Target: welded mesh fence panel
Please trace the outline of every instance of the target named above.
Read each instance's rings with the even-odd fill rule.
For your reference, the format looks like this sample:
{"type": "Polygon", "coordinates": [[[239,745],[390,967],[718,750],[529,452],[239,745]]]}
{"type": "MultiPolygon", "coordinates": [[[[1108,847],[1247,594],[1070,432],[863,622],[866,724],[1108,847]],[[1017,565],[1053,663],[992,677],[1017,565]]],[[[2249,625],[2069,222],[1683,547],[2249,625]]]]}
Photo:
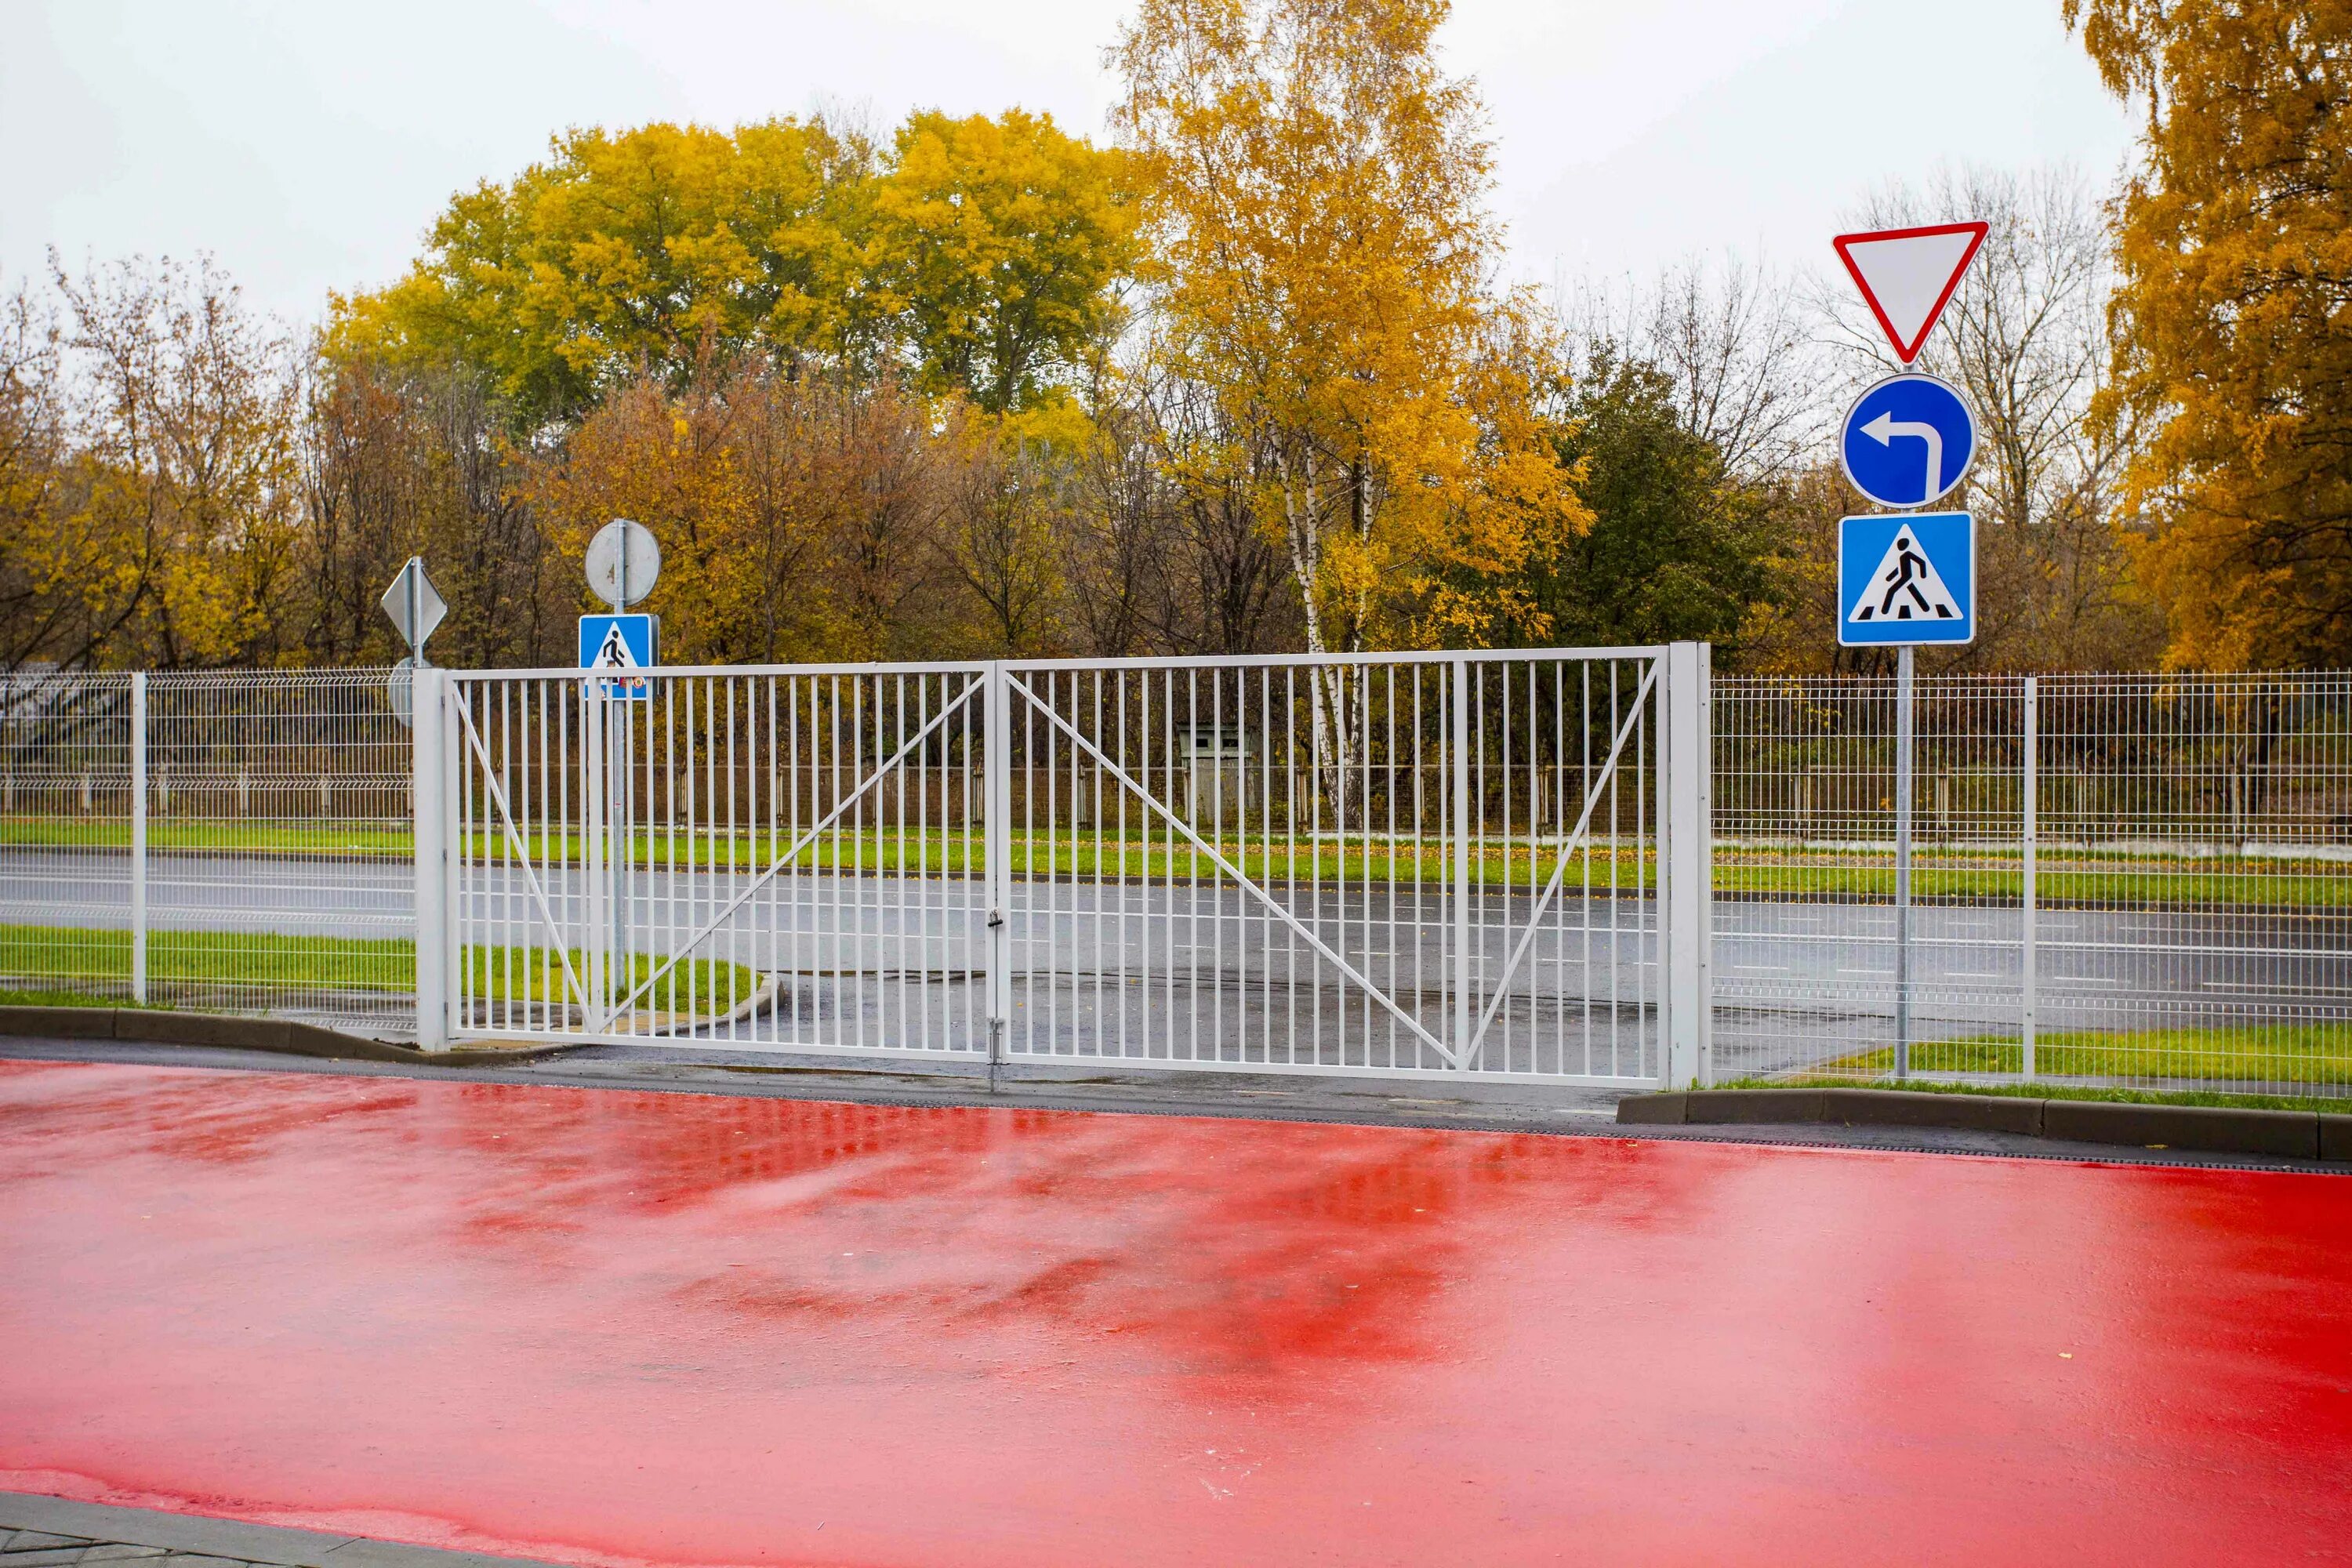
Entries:
{"type": "Polygon", "coordinates": [[[40,1004],[130,1000],[132,987],[131,840],[131,676],[110,674],[36,673],[0,678],[0,994],[9,1002],[40,1004]]]}
{"type": "Polygon", "coordinates": [[[0,882],[6,904],[0,984],[32,1000],[128,1003],[215,1011],[268,1013],[394,1034],[413,1028],[413,922],[409,738],[386,700],[384,670],[173,672],[150,676],[50,674],[13,678],[0,724],[0,882]]]}
{"type": "Polygon", "coordinates": [[[2298,1094],[2352,1093],[2352,679],[2334,674],[2278,675],[2039,677],[1924,677],[1917,682],[1908,985],[1898,991],[1895,860],[1895,731],[1894,680],[1719,679],[1715,685],[1716,1048],[1719,1072],[1882,1078],[1896,1065],[1898,1002],[1908,1000],[1907,1064],[1914,1074],[2298,1094]]]}
{"type": "Polygon", "coordinates": [[[1659,1075],[1654,658],[1385,657],[1334,660],[1166,660],[1013,666],[1008,837],[1013,847],[1007,1053],[1011,1058],[1284,1070],[1454,1071],[1654,1082],[1659,1075]]]}
{"type": "Polygon", "coordinates": [[[147,691],[148,990],[151,1002],[201,1010],[268,1013],[385,1034],[414,1029],[414,923],[410,734],[391,709],[383,668],[327,670],[177,672],[151,676],[147,691]]]}

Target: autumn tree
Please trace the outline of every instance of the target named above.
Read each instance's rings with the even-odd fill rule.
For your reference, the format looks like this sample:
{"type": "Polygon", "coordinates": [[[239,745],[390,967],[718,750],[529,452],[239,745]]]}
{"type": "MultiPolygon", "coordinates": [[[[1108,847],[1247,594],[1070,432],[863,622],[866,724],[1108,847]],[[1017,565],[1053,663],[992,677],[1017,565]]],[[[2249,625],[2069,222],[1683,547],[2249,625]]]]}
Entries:
{"type": "Polygon", "coordinates": [[[704,364],[724,372],[751,358],[793,377],[808,367],[862,376],[910,369],[932,390],[955,390],[994,410],[1030,400],[1102,330],[1133,225],[1117,156],[1058,132],[1049,118],[1012,110],[995,119],[915,114],[887,150],[819,118],[780,118],[728,131],[656,123],[625,131],[577,130],[556,140],[546,161],[458,196],[435,226],[425,256],[393,288],[338,301],[331,348],[394,362],[469,366],[514,413],[520,428],[583,417],[604,395],[649,374],[675,390],[704,364]]]}
{"type": "Polygon", "coordinates": [[[79,649],[59,647],[55,658],[172,666],[273,661],[286,653],[281,609],[300,534],[303,365],[283,330],[244,307],[236,289],[208,262],[123,262],[75,277],[56,269],[51,285],[64,310],[60,343],[70,370],[65,413],[73,431],[47,500],[51,520],[84,552],[54,590],[81,601],[87,633],[79,649]]]}
{"type": "Polygon", "coordinates": [[[621,132],[579,129],[554,140],[550,156],[508,183],[487,182],[453,200],[409,276],[388,289],[337,302],[336,341],[388,359],[465,364],[527,420],[578,416],[607,391],[646,371],[676,382],[710,344],[727,355],[758,348],[789,364],[803,355],[841,353],[856,338],[856,232],[873,174],[874,149],[821,121],[783,118],[725,132],[659,122],[621,132]]]}
{"type": "Polygon", "coordinates": [[[994,119],[917,112],[899,130],[888,170],[875,185],[862,257],[877,314],[898,323],[927,387],[959,392],[992,414],[1032,404],[1114,321],[1111,288],[1128,270],[1136,220],[1122,157],[1061,132],[1049,118],[1013,110],[994,119]]]}
{"type": "MultiPolygon", "coordinates": [[[[1221,449],[1193,455],[1195,475],[1213,484],[1249,483],[1257,522],[1285,545],[1310,653],[1360,648],[1389,641],[1477,641],[1491,634],[1492,604],[1480,586],[1507,580],[1530,552],[1583,521],[1532,412],[1542,368],[1520,352],[1534,340],[1487,288],[1498,237],[1485,206],[1492,164],[1473,87],[1444,75],[1433,51],[1444,0],[1144,0],[1113,53],[1125,84],[1114,121],[1138,162],[1164,374],[1205,389],[1216,399],[1221,449]]],[[[1313,725],[1318,759],[1344,761],[1347,730],[1318,685],[1313,725]]]]}
{"type": "Polygon", "coordinates": [[[457,666],[540,667],[571,661],[576,579],[562,582],[526,486],[528,456],[505,437],[499,411],[475,377],[444,367],[394,364],[343,357],[321,365],[307,416],[305,515],[293,593],[278,611],[303,661],[326,665],[389,662],[406,653],[377,603],[384,587],[410,555],[424,554],[450,611],[432,643],[435,661],[457,666]]]}
{"type": "Polygon", "coordinates": [[[2169,658],[2179,665],[2226,668],[2352,662],[2352,0],[2065,0],[2064,10],[2110,88],[2145,112],[2139,158],[2114,210],[2119,284],[2113,312],[2116,409],[2147,421],[2153,434],[2124,474],[2125,502],[2152,531],[2137,562],[2142,578],[2170,616],[2169,658]]]}
{"type": "Polygon", "coordinates": [[[665,660],[698,663],[941,657],[974,641],[970,605],[959,597],[941,539],[957,496],[964,438],[955,424],[935,429],[932,406],[887,378],[860,384],[837,376],[788,378],[772,368],[740,364],[724,376],[707,373],[676,392],[649,377],[613,395],[537,461],[532,487],[565,577],[586,606],[578,564],[594,531],[614,515],[632,517],[653,528],[665,548],[665,573],[645,607],[663,616],[665,660]]]}
{"type": "Polygon", "coordinates": [[[0,307],[0,672],[13,672],[36,660],[77,665],[87,661],[128,612],[133,581],[121,571],[115,541],[96,535],[88,514],[65,503],[69,450],[62,372],[63,330],[53,303],[22,285],[0,307]]]}

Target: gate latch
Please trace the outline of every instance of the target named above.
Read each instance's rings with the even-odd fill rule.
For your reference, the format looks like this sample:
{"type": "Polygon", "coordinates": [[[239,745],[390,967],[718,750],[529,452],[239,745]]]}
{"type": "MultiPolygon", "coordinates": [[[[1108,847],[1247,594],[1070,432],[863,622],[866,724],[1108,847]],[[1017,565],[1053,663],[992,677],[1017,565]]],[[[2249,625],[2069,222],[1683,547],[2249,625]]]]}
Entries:
{"type": "Polygon", "coordinates": [[[992,909],[986,923],[989,929],[993,930],[1005,925],[1005,920],[1001,910],[992,909]]]}

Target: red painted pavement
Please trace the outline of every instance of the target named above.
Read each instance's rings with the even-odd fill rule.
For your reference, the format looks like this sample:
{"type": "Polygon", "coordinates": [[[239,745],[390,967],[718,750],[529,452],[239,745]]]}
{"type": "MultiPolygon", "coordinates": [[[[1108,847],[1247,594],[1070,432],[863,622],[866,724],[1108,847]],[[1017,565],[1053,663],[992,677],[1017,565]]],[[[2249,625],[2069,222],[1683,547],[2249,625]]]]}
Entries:
{"type": "Polygon", "coordinates": [[[588,1563],[873,1564],[2273,1563],[2352,1556],[2352,1180],[2331,1177],[1001,1110],[882,1109],[772,1100],[80,1065],[0,1064],[0,1486],[588,1563]]]}

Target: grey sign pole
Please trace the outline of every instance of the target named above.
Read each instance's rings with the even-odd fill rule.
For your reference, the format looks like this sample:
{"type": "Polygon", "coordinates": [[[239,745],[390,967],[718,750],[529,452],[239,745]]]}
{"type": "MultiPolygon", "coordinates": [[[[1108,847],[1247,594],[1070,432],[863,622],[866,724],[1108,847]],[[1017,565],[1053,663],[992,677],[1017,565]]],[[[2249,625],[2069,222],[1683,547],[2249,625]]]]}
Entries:
{"type": "MultiPolygon", "coordinates": [[[[629,945],[630,889],[634,868],[634,826],[632,720],[628,701],[606,694],[597,704],[605,739],[606,823],[609,845],[612,966],[606,1005],[615,1006],[635,987],[629,945]]],[[[659,576],[660,551],[651,531],[629,519],[615,517],[598,531],[591,542],[583,563],[591,591],[606,601],[616,616],[650,593],[659,576]]]]}
{"type": "Polygon", "coordinates": [[[1911,1023],[1911,937],[1915,723],[1914,695],[1914,647],[1906,643],[1898,649],[1896,737],[1895,820],[1895,1035],[1894,1068],[1896,1079],[1906,1077],[1910,1067],[1911,1023]]]}

